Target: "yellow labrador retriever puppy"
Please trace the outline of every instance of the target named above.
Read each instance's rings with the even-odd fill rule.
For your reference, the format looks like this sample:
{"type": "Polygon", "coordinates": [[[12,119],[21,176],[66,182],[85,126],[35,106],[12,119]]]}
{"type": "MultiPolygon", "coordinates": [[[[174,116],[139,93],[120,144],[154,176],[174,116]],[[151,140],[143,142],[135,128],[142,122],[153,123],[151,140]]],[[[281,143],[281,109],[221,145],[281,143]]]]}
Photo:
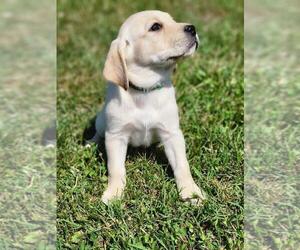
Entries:
{"type": "Polygon", "coordinates": [[[173,170],[179,192],[183,199],[196,203],[204,199],[204,194],[194,181],[192,177],[186,156],[184,138],[179,125],[179,120],[174,88],[171,81],[171,76],[178,59],[192,55],[198,47],[198,37],[194,26],[189,24],[175,22],[169,14],[159,11],[143,11],[130,16],[122,25],[116,39],[112,43],[105,64],[103,74],[109,84],[104,109],[97,115],[96,124],[96,134],[92,140],[97,142],[101,137],[105,137],[105,143],[108,160],[108,186],[102,196],[102,201],[107,204],[112,200],[121,197],[126,184],[125,158],[128,144],[135,146],[148,146],[155,142],[161,142],[164,146],[167,157],[173,170]]]}

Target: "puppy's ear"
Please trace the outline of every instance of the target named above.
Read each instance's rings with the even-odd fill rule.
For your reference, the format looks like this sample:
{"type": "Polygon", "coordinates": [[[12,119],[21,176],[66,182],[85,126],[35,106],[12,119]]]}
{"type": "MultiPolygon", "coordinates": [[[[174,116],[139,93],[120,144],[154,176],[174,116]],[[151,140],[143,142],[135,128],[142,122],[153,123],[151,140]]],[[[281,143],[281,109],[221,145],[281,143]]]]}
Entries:
{"type": "Polygon", "coordinates": [[[106,60],[104,67],[103,74],[105,79],[122,87],[126,90],[127,90],[129,85],[127,73],[127,69],[125,59],[124,53],[126,45],[126,42],[121,40],[122,39],[118,38],[112,42],[106,60]]]}

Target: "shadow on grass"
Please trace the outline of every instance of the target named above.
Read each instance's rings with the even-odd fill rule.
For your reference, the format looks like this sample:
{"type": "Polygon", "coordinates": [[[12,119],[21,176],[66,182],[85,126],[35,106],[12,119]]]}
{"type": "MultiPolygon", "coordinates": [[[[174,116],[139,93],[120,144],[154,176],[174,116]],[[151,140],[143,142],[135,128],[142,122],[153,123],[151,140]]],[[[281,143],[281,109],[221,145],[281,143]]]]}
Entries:
{"type": "MultiPolygon", "coordinates": [[[[127,152],[127,156],[130,160],[134,160],[134,159],[143,155],[147,159],[152,160],[158,164],[161,165],[167,177],[171,179],[174,178],[173,172],[171,167],[165,154],[162,147],[157,143],[147,147],[135,147],[129,146],[127,152]]],[[[88,121],[88,124],[84,130],[81,141],[83,145],[87,145],[91,139],[92,139],[96,132],[95,124],[96,116],[88,121]]],[[[107,158],[105,146],[104,138],[98,143],[97,150],[97,158],[99,162],[105,161],[107,167],[107,158]],[[101,154],[104,157],[100,157],[101,154]]]]}

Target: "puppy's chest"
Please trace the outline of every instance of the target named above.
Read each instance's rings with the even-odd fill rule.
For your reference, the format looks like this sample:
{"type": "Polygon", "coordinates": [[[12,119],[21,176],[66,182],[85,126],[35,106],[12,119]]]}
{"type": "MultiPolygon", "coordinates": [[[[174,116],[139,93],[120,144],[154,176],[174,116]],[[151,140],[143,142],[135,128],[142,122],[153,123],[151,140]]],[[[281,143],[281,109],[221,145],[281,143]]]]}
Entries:
{"type": "Polygon", "coordinates": [[[134,146],[142,146],[140,145],[148,146],[157,141],[158,141],[158,134],[160,128],[164,127],[163,120],[158,110],[150,109],[137,109],[131,114],[131,118],[127,128],[129,128],[129,143],[134,146]]]}

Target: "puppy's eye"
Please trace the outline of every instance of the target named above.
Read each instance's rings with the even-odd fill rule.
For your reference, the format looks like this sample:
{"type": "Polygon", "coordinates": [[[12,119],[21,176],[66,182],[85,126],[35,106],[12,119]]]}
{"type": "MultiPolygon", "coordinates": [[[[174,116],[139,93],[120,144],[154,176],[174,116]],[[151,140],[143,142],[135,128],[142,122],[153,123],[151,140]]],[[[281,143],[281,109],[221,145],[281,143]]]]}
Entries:
{"type": "Polygon", "coordinates": [[[150,31],[157,31],[161,29],[162,27],[162,25],[158,23],[154,23],[149,30],[150,31]]]}

